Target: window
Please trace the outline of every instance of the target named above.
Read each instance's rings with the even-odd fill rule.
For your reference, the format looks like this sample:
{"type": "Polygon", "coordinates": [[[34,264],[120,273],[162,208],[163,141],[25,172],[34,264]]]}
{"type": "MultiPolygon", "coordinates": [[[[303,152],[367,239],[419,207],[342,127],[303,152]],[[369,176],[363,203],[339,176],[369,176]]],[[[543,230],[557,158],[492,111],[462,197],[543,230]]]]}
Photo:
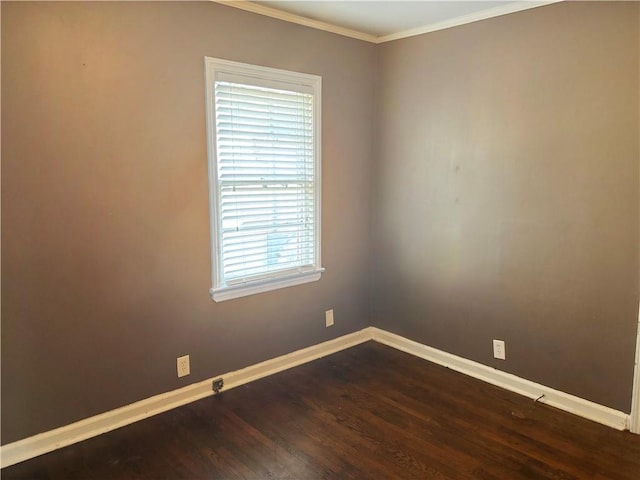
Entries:
{"type": "Polygon", "coordinates": [[[320,259],[320,138],[321,78],[317,76],[255,66],[206,57],[207,129],[208,138],[212,258],[212,299],[220,301],[318,280],[323,270],[320,259]]]}

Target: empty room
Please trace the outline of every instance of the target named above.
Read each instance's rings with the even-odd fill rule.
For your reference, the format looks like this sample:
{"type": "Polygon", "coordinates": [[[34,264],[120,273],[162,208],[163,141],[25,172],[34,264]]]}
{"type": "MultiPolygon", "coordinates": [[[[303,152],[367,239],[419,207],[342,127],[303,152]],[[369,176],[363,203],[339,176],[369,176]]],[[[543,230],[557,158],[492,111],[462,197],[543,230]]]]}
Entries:
{"type": "Polygon", "coordinates": [[[1,1],[1,479],[561,479],[640,480],[640,3],[633,1],[241,1],[1,1]]]}

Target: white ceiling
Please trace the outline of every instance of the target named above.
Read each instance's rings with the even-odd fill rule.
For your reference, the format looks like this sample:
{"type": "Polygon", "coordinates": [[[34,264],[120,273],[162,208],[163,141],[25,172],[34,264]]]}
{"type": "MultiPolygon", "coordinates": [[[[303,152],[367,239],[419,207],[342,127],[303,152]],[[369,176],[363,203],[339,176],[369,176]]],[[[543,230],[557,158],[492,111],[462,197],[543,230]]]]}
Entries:
{"type": "Polygon", "coordinates": [[[417,0],[409,1],[331,0],[319,1],[315,0],[255,1],[218,1],[220,3],[293,22],[377,43],[429,32],[557,2],[558,0],[537,1],[527,0],[514,1],[510,0],[488,1],[483,0],[463,1],[452,0],[448,1],[417,0]]]}

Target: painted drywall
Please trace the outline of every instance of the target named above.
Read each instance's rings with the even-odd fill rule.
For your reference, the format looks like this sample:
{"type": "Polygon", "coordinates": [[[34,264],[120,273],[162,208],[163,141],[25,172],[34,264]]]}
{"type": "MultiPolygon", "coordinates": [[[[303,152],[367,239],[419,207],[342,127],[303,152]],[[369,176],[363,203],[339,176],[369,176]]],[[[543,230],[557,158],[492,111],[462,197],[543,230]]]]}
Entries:
{"type": "Polygon", "coordinates": [[[373,324],[433,346],[624,411],[629,411],[638,292],[638,19],[638,4],[568,2],[376,46],[209,3],[2,3],[2,440],[3,444],[373,324]],[[323,75],[323,262],[327,270],[320,282],[217,304],[207,295],[210,287],[203,59],[205,55],[323,75]],[[179,380],[175,374],[175,357],[190,353],[192,375],[179,380]],[[491,359],[491,338],[506,339],[507,361],[491,359]],[[323,311],[335,307],[336,326],[325,330],[323,311]],[[369,239],[375,239],[373,255],[367,255],[369,239]]]}
{"type": "Polygon", "coordinates": [[[380,45],[375,184],[372,190],[374,246],[372,320],[375,325],[429,345],[628,413],[630,409],[639,284],[639,19],[639,3],[565,2],[558,4],[380,45]],[[492,359],[493,338],[506,341],[506,361],[492,359]]]}
{"type": "Polygon", "coordinates": [[[360,329],[369,323],[365,315],[365,284],[372,140],[374,45],[256,15],[209,2],[16,2],[2,2],[2,439],[3,445],[83,418],[360,329]],[[323,80],[323,276],[318,282],[221,303],[211,301],[208,195],[204,91],[204,55],[320,75],[323,80]],[[176,357],[190,354],[192,375],[177,379],[176,357]],[[334,308],[336,326],[325,328],[324,310],[334,308]]]}

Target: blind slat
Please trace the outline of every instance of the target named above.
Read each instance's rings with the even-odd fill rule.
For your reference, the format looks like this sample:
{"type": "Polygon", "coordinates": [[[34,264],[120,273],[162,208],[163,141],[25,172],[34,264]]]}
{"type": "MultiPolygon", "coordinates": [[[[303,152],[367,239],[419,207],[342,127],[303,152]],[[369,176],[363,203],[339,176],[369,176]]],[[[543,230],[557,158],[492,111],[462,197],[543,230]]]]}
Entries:
{"type": "MultiPolygon", "coordinates": [[[[268,244],[267,247],[261,239],[250,241],[246,240],[238,244],[229,243],[226,247],[227,252],[231,255],[241,252],[244,252],[245,249],[254,249],[257,251],[268,251],[268,244]]],[[[312,248],[312,244],[314,239],[311,237],[303,237],[297,239],[296,248],[312,248]]],[[[286,245],[282,248],[285,249],[286,245]]]]}
{"type": "Polygon", "coordinates": [[[255,261],[257,262],[248,263],[246,267],[242,268],[225,268],[225,275],[229,278],[239,278],[248,277],[264,273],[274,272],[280,270],[287,270],[293,267],[304,267],[313,265],[312,261],[306,263],[298,261],[292,261],[275,264],[266,267],[262,265],[260,261],[255,261]]]}
{"type": "Polygon", "coordinates": [[[315,239],[316,209],[313,110],[313,95],[305,93],[217,81],[215,85],[218,185],[218,215],[221,233],[220,254],[224,283],[242,278],[251,277],[313,265],[316,251],[315,239]]]}
{"type": "Polygon", "coordinates": [[[277,249],[256,249],[251,253],[236,251],[228,256],[226,264],[227,266],[236,265],[255,260],[260,260],[264,259],[265,254],[273,260],[280,258],[305,257],[309,254],[312,247],[310,244],[302,245],[285,245],[281,248],[277,249]]]}

